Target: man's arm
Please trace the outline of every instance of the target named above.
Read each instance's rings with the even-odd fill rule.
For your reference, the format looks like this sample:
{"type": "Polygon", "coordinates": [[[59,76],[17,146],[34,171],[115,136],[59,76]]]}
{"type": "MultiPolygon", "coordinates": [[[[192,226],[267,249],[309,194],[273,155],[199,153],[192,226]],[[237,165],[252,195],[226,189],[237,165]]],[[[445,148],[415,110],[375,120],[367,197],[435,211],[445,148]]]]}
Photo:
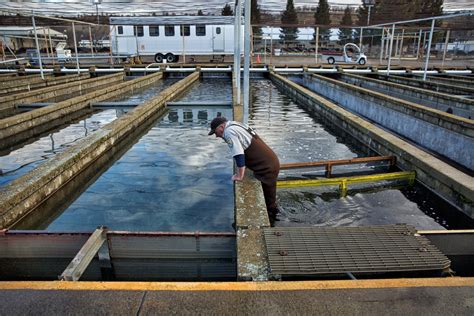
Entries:
{"type": "Polygon", "coordinates": [[[238,155],[234,156],[234,159],[236,163],[237,167],[236,174],[232,176],[232,180],[235,181],[240,181],[244,178],[245,172],[245,155],[243,154],[238,155]]]}

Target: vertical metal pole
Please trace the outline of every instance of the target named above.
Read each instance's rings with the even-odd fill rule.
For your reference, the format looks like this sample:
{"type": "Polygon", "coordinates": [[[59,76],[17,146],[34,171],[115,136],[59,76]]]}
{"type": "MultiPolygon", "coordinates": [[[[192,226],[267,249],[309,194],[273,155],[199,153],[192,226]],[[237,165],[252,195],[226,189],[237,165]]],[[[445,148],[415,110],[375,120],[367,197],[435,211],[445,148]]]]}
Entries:
{"type": "Polygon", "coordinates": [[[77,46],[76,35],[75,28],[75,24],[76,23],[72,22],[72,28],[73,34],[74,46],[76,58],[76,63],[77,73],[80,74],[80,70],[78,54],[77,46]]]}
{"type": "Polygon", "coordinates": [[[40,69],[41,78],[44,79],[43,65],[42,64],[41,53],[39,47],[37,32],[36,27],[34,13],[33,11],[32,16],[32,20],[34,32],[36,48],[37,50],[38,58],[40,69]]]}
{"type": "Polygon", "coordinates": [[[395,47],[393,57],[398,57],[399,45],[399,34],[397,34],[395,43],[395,47]]]}
{"type": "Polygon", "coordinates": [[[360,28],[360,33],[359,46],[362,51],[363,32],[363,27],[360,28]]]}
{"type": "Polygon", "coordinates": [[[404,33],[404,29],[402,29],[401,41],[400,45],[399,56],[398,60],[399,58],[399,64],[402,57],[403,51],[404,33]]]}
{"type": "Polygon", "coordinates": [[[370,23],[370,19],[371,9],[372,5],[368,5],[368,10],[367,25],[371,24],[370,23]]]}
{"type": "Polygon", "coordinates": [[[318,56],[319,40],[319,27],[316,28],[315,41],[315,62],[317,65],[318,61],[318,56]]]}
{"type": "Polygon", "coordinates": [[[273,57],[273,27],[270,27],[270,65],[274,64],[272,63],[273,57]]]}
{"type": "Polygon", "coordinates": [[[182,41],[183,47],[182,51],[183,59],[183,63],[186,63],[185,48],[185,40],[184,25],[181,25],[182,41]]]}
{"type": "Polygon", "coordinates": [[[381,45],[380,52],[380,57],[379,64],[381,65],[382,63],[384,51],[384,41],[385,31],[385,27],[382,27],[381,45]]]}
{"type": "Polygon", "coordinates": [[[240,58],[240,52],[238,51],[239,47],[239,42],[238,29],[240,26],[239,20],[240,16],[238,13],[238,9],[237,8],[239,0],[236,0],[234,8],[234,55],[233,74],[233,78],[236,85],[237,85],[237,61],[238,55],[240,58]]]}
{"type": "Polygon", "coordinates": [[[238,52],[237,57],[237,80],[236,78],[237,84],[237,103],[241,105],[241,58],[242,30],[241,18],[242,14],[242,1],[238,0],[237,11],[238,12],[237,17],[238,20],[237,37],[238,44],[237,49],[238,52]]]}
{"type": "Polygon", "coordinates": [[[389,54],[388,59],[387,74],[389,77],[390,73],[391,59],[392,53],[393,43],[395,28],[395,23],[394,25],[393,23],[392,28],[390,39],[389,54]]]}
{"type": "Polygon", "coordinates": [[[50,48],[51,52],[52,62],[53,66],[55,65],[55,61],[56,59],[54,55],[54,51],[52,41],[50,32],[50,28],[48,26],[48,35],[50,48]]]}
{"type": "Polygon", "coordinates": [[[93,58],[94,56],[93,43],[91,30],[91,26],[89,26],[89,38],[90,44],[91,54],[93,58]]]}
{"type": "Polygon", "coordinates": [[[420,47],[422,34],[422,30],[420,29],[419,35],[418,37],[418,41],[416,55],[416,59],[418,60],[420,56],[419,51],[420,53],[420,47]]]}
{"type": "Polygon", "coordinates": [[[434,29],[435,23],[435,19],[433,19],[432,22],[431,27],[428,44],[426,58],[424,70],[423,80],[425,81],[426,80],[428,64],[429,64],[430,53],[432,40],[434,29]]]}
{"type": "Polygon", "coordinates": [[[48,59],[50,58],[50,55],[49,50],[47,37],[46,32],[46,31],[43,27],[43,34],[45,45],[46,50],[48,59]]]}
{"type": "Polygon", "coordinates": [[[267,51],[266,53],[267,45],[267,39],[265,36],[264,41],[264,63],[266,66],[267,62],[267,51]]]}
{"type": "Polygon", "coordinates": [[[247,123],[248,119],[249,109],[249,103],[250,99],[249,92],[249,83],[250,51],[250,37],[251,5],[251,0],[245,0],[245,29],[244,33],[245,37],[244,42],[244,104],[243,119],[243,123],[247,123]]]}
{"type": "Polygon", "coordinates": [[[447,49],[449,41],[450,34],[450,30],[447,30],[446,35],[445,43],[443,53],[442,63],[442,67],[444,67],[444,65],[447,49]]]}

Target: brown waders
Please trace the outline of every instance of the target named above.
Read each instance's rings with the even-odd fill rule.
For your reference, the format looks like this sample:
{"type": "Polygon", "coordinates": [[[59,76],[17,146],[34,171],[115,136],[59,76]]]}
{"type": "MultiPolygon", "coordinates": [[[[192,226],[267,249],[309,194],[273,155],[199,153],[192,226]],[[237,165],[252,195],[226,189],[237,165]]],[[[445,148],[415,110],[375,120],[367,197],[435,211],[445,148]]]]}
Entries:
{"type": "Polygon", "coordinates": [[[244,151],[245,157],[245,165],[254,172],[255,177],[261,182],[267,209],[270,215],[275,215],[277,211],[276,196],[276,186],[277,178],[279,173],[280,165],[278,158],[269,146],[264,143],[258,135],[254,135],[250,146],[244,151]]]}

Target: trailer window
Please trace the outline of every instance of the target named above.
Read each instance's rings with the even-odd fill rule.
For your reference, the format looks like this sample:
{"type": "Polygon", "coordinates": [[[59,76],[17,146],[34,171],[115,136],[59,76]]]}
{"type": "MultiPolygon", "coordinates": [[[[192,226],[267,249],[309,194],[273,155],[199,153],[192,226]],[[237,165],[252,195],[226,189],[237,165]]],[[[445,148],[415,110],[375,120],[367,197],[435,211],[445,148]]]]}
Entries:
{"type": "Polygon", "coordinates": [[[182,25],[180,29],[180,36],[186,36],[190,36],[190,26],[188,26],[182,25]],[[183,34],[184,32],[184,35],[183,34]]]}
{"type": "Polygon", "coordinates": [[[217,35],[221,34],[221,28],[219,27],[216,28],[216,33],[217,35]]]}
{"type": "Polygon", "coordinates": [[[165,36],[174,36],[175,34],[175,29],[174,25],[166,25],[165,28],[165,36]]]}
{"type": "Polygon", "coordinates": [[[204,25],[196,25],[196,36],[205,36],[206,34],[206,26],[204,25]]]}
{"type": "Polygon", "coordinates": [[[159,26],[157,25],[150,25],[149,28],[149,36],[159,36],[159,26]]]}
{"type": "Polygon", "coordinates": [[[145,36],[144,35],[144,30],[143,26],[135,26],[134,29],[134,36],[141,37],[145,36]]]}
{"type": "Polygon", "coordinates": [[[123,26],[118,26],[117,29],[118,34],[123,34],[123,26]]]}

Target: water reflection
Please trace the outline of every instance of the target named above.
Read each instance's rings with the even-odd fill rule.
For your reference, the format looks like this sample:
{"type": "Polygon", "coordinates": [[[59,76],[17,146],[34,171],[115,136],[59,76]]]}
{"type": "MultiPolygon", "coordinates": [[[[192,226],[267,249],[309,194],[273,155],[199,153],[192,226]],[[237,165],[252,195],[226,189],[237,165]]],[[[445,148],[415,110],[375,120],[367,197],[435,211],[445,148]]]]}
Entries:
{"type": "Polygon", "coordinates": [[[76,123],[71,124],[66,127],[54,132],[3,156],[0,156],[0,187],[10,182],[41,164],[55,155],[63,151],[91,133],[97,130],[101,127],[117,118],[115,114],[115,110],[106,110],[95,114],[76,123]]]}
{"type": "MultiPolygon", "coordinates": [[[[61,214],[49,223],[41,223],[36,226],[52,231],[89,231],[100,225],[105,225],[114,230],[151,231],[233,231],[233,203],[232,162],[225,143],[207,135],[210,120],[217,115],[223,115],[232,119],[232,108],[209,109],[201,108],[183,108],[173,109],[150,129],[143,137],[105,172],[61,214]]],[[[225,95],[231,93],[231,85],[226,81],[221,81],[211,86],[206,82],[198,84],[192,88],[200,96],[206,95],[213,101],[221,101],[225,95]],[[215,96],[208,91],[221,91],[215,96]]]]}

